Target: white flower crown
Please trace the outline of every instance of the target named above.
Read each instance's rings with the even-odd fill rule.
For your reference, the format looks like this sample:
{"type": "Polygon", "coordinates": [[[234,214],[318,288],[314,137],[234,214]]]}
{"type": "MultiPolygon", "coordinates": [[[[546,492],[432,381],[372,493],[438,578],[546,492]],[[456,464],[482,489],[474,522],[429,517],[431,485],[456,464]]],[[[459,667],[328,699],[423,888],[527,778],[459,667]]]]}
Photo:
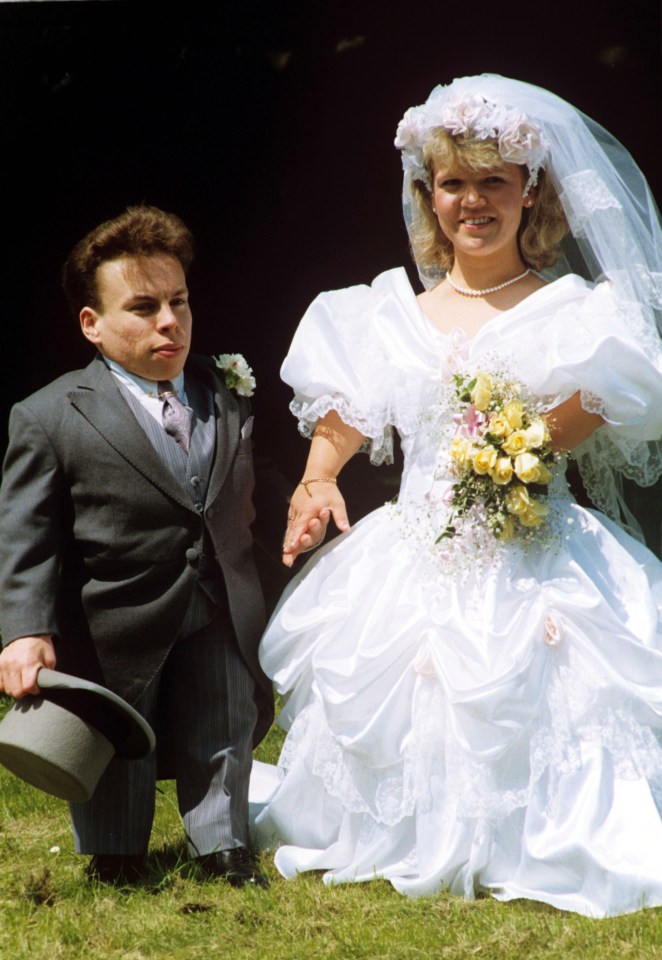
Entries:
{"type": "Polygon", "coordinates": [[[423,147],[432,129],[441,128],[448,130],[452,136],[468,135],[480,140],[492,138],[497,140],[499,155],[506,162],[526,165],[530,175],[524,193],[536,184],[539,171],[544,165],[550,149],[539,128],[520,111],[506,108],[478,94],[465,94],[446,100],[443,89],[434,92],[425,104],[408,109],[398,126],[394,145],[402,151],[403,167],[413,180],[421,180],[431,189],[430,179],[423,162],[423,147]]]}

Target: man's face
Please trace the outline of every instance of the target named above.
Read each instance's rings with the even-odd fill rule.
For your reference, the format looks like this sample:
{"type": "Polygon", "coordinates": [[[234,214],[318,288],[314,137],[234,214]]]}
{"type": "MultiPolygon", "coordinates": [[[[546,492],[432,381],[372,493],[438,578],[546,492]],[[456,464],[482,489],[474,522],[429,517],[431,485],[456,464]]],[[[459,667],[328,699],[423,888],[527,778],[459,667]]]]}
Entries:
{"type": "Polygon", "coordinates": [[[79,316],[83,333],[107,358],[116,362],[128,371],[149,380],[171,380],[181,372],[190,349],[192,320],[184,271],[176,257],[164,254],[142,257],[124,257],[101,264],[96,273],[99,308],[84,307],[79,316]]]}

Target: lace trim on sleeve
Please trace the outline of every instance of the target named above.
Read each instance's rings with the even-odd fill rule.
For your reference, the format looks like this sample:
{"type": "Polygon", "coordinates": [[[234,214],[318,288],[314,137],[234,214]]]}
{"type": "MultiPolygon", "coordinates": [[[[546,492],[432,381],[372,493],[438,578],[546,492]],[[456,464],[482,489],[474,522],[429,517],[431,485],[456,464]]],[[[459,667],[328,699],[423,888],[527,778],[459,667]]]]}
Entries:
{"type": "Polygon", "coordinates": [[[602,399],[589,391],[585,390],[580,390],[580,400],[582,408],[587,412],[597,414],[605,418],[607,413],[605,405],[602,399]]]}
{"type": "MultiPolygon", "coordinates": [[[[622,476],[632,480],[640,486],[652,486],[662,475],[662,441],[643,441],[627,437],[606,423],[597,430],[579,447],[573,452],[587,493],[595,506],[643,543],[644,541],[639,523],[626,505],[622,489],[622,476]]],[[[589,412],[605,415],[605,407],[601,399],[583,390],[581,396],[582,407],[589,412]]]]}
{"type": "Polygon", "coordinates": [[[332,410],[336,411],[344,423],[356,429],[367,438],[360,450],[370,455],[370,460],[374,465],[389,464],[393,462],[393,429],[390,423],[386,423],[383,411],[376,409],[360,409],[342,395],[324,395],[313,400],[297,393],[290,405],[290,410],[298,418],[300,434],[311,439],[318,421],[332,410]]]}

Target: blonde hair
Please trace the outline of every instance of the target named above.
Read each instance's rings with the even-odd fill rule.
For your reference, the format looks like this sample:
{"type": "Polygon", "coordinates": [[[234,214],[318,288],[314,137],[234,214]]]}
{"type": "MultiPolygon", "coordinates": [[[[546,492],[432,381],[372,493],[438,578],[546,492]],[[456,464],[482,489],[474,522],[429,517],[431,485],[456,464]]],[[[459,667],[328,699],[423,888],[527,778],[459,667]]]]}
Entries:
{"type": "MultiPolygon", "coordinates": [[[[545,171],[540,169],[536,186],[531,193],[535,201],[531,208],[523,208],[522,219],[517,237],[520,254],[525,264],[535,270],[540,270],[553,264],[560,254],[560,243],[569,230],[563,209],[555,189],[545,171]]],[[[481,140],[461,135],[453,136],[443,128],[434,128],[423,147],[424,166],[431,184],[435,166],[453,167],[458,165],[471,171],[503,169],[505,163],[499,155],[497,140],[490,138],[481,140]]],[[[412,191],[418,214],[410,230],[410,242],[414,259],[421,269],[449,271],[453,264],[453,246],[442,231],[432,207],[432,192],[423,180],[414,180],[412,191]]],[[[528,180],[529,172],[526,166],[520,166],[523,186],[528,180]]]]}

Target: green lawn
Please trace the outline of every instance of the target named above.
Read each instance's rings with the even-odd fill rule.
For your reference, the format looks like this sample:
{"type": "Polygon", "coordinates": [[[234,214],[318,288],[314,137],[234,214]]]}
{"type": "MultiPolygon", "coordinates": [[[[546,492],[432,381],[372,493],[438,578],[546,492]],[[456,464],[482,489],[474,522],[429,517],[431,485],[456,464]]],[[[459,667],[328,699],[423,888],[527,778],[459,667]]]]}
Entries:
{"type": "MultiPolygon", "coordinates": [[[[121,890],[85,882],[83,871],[85,860],[74,855],[66,804],[41,794],[0,769],[0,960],[71,960],[142,960],[147,957],[180,960],[214,960],[218,958],[268,960],[323,960],[414,960],[420,958],[488,958],[492,960],[575,960],[662,958],[662,910],[651,910],[610,920],[593,921],[524,900],[506,904],[484,899],[469,902],[443,894],[429,899],[407,900],[384,882],[326,888],[317,875],[284,882],[275,872],[269,854],[262,859],[273,884],[267,891],[235,890],[223,882],[201,881],[186,856],[171,782],[161,785],[150,855],[150,874],[143,887],[121,890]]],[[[279,750],[279,736],[274,730],[258,753],[261,760],[272,760],[279,750]]]]}

